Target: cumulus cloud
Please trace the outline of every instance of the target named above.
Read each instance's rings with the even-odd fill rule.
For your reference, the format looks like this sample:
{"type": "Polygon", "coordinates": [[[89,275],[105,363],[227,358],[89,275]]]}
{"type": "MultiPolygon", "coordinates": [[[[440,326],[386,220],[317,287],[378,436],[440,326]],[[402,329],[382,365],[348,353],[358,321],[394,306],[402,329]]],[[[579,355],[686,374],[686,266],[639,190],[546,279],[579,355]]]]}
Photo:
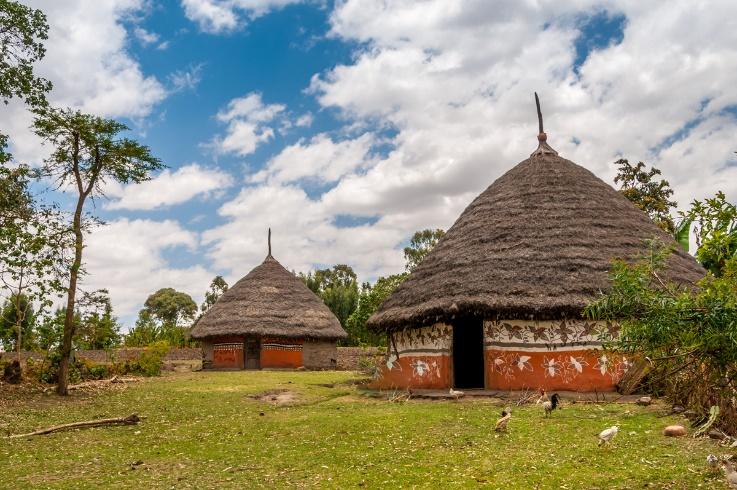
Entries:
{"type": "Polygon", "coordinates": [[[231,100],[223,110],[219,111],[216,117],[218,121],[227,125],[225,136],[218,136],[214,138],[206,145],[218,154],[234,154],[240,156],[245,156],[254,152],[259,144],[266,142],[274,137],[274,130],[270,124],[285,110],[285,106],[280,104],[264,104],[259,93],[250,93],[245,96],[231,100]]]}
{"type": "Polygon", "coordinates": [[[320,133],[309,140],[301,140],[295,144],[287,146],[277,155],[266,163],[265,168],[250,177],[250,182],[262,182],[266,180],[277,182],[294,182],[303,179],[312,179],[321,183],[329,183],[334,182],[361,166],[368,166],[372,163],[368,156],[373,142],[373,136],[367,133],[357,138],[335,142],[328,136],[320,133]]]}
{"type": "Polygon", "coordinates": [[[479,192],[536,148],[537,124],[532,92],[540,92],[550,144],[560,152],[611,183],[615,171],[612,162],[621,156],[657,165],[671,182],[682,205],[722,189],[734,200],[737,196],[737,168],[734,157],[737,93],[729,88],[737,85],[737,31],[724,29],[722,19],[737,16],[737,4],[724,0],[708,3],[681,0],[658,6],[625,0],[534,2],[500,1],[492,9],[487,2],[348,0],[337,3],[331,15],[331,36],[358,44],[351,61],[314,76],[308,90],[324,108],[336,108],[345,124],[347,139],[318,135],[288,146],[248,179],[249,185],[220,212],[230,222],[206,233],[212,257],[223,268],[247,259],[253,264],[261,254],[264,230],[271,222],[287,236],[282,253],[293,268],[347,261],[365,276],[401,270],[401,245],[416,229],[449,226],[479,192]],[[582,43],[591,51],[581,53],[580,37],[587,24],[599,17],[622,18],[622,31],[603,44],[582,43]],[[368,150],[371,138],[386,145],[380,157],[368,150]],[[316,193],[310,182],[329,184],[316,193]],[[338,226],[345,222],[360,224],[349,228],[338,226]]]}
{"type": "Polygon", "coordinates": [[[136,26],[133,30],[133,34],[142,45],[147,46],[151,44],[157,43],[159,40],[159,35],[153,32],[148,31],[140,26],[136,26]]]}
{"type": "Polygon", "coordinates": [[[298,3],[302,0],[182,0],[182,5],[187,18],[197,23],[201,30],[212,33],[218,33],[232,31],[243,27],[247,21],[260,17],[273,10],[278,9],[290,4],[298,3]]]}
{"type": "MultiPolygon", "coordinates": [[[[74,107],[90,113],[108,117],[144,118],[150,114],[154,107],[166,97],[167,91],[157,78],[143,73],[139,64],[126,50],[128,34],[123,23],[129,17],[144,10],[147,4],[146,0],[113,0],[101,2],[88,2],[84,0],[70,0],[63,2],[52,0],[35,0],[27,3],[46,12],[50,27],[46,56],[36,67],[37,73],[53,82],[54,87],[48,98],[53,105],[74,107]]],[[[2,116],[1,129],[10,134],[13,152],[19,160],[38,161],[46,154],[29,130],[32,117],[23,104],[16,101],[2,111],[9,117],[2,116]]]]}
{"type": "Polygon", "coordinates": [[[94,230],[87,238],[85,256],[87,274],[83,279],[81,287],[85,290],[108,288],[116,312],[130,325],[138,309],[149,294],[163,287],[171,287],[189,294],[199,300],[213,274],[200,265],[188,267],[172,267],[165,257],[178,249],[193,252],[198,248],[198,238],[196,234],[184,229],[175,221],[130,220],[123,218],[111,222],[94,230]]]}
{"type": "Polygon", "coordinates": [[[151,180],[138,184],[132,184],[124,186],[111,184],[105,194],[114,200],[105,203],[106,209],[117,210],[150,210],[184,203],[198,196],[208,197],[232,185],[232,177],[225,172],[215,169],[208,169],[195,163],[178,168],[174,171],[166,170],[151,180]]]}

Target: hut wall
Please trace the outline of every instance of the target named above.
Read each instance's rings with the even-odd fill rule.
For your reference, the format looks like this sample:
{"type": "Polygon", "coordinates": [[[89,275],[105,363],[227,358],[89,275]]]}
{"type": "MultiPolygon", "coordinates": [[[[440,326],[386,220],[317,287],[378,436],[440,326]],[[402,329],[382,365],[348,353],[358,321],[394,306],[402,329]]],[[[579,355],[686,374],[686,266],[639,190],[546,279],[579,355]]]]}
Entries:
{"type": "Polygon", "coordinates": [[[262,368],[297,368],[303,366],[303,347],[304,341],[300,339],[290,339],[274,337],[262,338],[260,360],[262,368]]]}
{"type": "Polygon", "coordinates": [[[335,341],[315,340],[307,340],[303,345],[303,357],[304,367],[308,369],[335,369],[337,365],[337,347],[335,341]]]}
{"type": "Polygon", "coordinates": [[[213,360],[213,343],[211,339],[207,338],[202,341],[202,363],[203,369],[207,369],[212,368],[213,360]]]}
{"type": "Polygon", "coordinates": [[[549,390],[596,391],[615,391],[617,383],[632,363],[626,358],[602,352],[601,335],[610,337],[618,335],[617,324],[579,320],[535,321],[513,320],[484,321],[484,348],[487,389],[513,390],[545,388],[549,390]]]}
{"type": "MultiPolygon", "coordinates": [[[[212,350],[212,360],[211,367],[215,369],[244,369],[244,341],[242,337],[234,336],[225,336],[223,337],[216,337],[209,340],[212,350]]],[[[207,349],[203,349],[205,352],[207,349]]]]}
{"type": "Polygon", "coordinates": [[[389,340],[389,353],[385,363],[381,365],[377,373],[373,386],[381,389],[410,388],[439,389],[449,387],[451,377],[450,360],[452,337],[452,329],[448,324],[438,323],[431,326],[397,332],[393,333],[389,340]]]}

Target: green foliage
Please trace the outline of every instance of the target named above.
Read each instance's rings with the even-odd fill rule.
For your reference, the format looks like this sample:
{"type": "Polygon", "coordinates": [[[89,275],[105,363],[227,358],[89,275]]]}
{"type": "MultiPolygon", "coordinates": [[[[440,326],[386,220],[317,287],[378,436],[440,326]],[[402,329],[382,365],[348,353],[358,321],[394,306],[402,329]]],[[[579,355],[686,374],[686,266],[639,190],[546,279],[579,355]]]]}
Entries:
{"type": "Polygon", "coordinates": [[[696,257],[703,266],[717,277],[721,276],[728,260],[737,257],[737,206],[727,201],[724,193],[719,191],[714,198],[708,198],[703,201],[694,200],[689,211],[682,214],[684,223],[694,224],[697,246],[696,257]]]}
{"type": "Polygon", "coordinates": [[[412,271],[435,246],[441,238],[445,235],[445,231],[441,229],[427,229],[415,232],[410,241],[410,245],[404,249],[405,266],[407,271],[412,271]]]}
{"type": "Polygon", "coordinates": [[[677,203],[670,200],[673,192],[668,182],[664,179],[656,180],[655,177],[661,175],[661,171],[654,167],[647,171],[644,162],[639,162],[635,165],[630,164],[627,159],[621,159],[615,162],[619,169],[614,181],[621,184],[620,191],[624,196],[642,210],[662,229],[671,235],[675,235],[676,225],[670,213],[677,203]]]}
{"type": "Polygon", "coordinates": [[[78,304],[79,322],[75,329],[74,343],[78,349],[110,349],[121,344],[120,325],[114,315],[108,291],[103,289],[90,293],[84,293],[78,304]]]}
{"type": "MultiPolygon", "coordinates": [[[[66,308],[58,308],[51,314],[43,316],[37,323],[36,330],[36,336],[38,347],[42,350],[48,351],[58,349],[61,343],[66,312],[66,308]]],[[[76,311],[74,318],[75,331],[81,323],[81,315],[76,311]]]]}
{"type": "MultiPolygon", "coordinates": [[[[300,273],[298,277],[314,292],[318,295],[336,316],[345,330],[347,326],[347,320],[356,308],[358,301],[358,289],[357,276],[350,266],[343,264],[338,264],[329,269],[318,270],[313,273],[304,274],[300,273]]],[[[356,345],[357,340],[350,337],[342,345],[356,345]]]]}
{"type": "Polygon", "coordinates": [[[366,327],[366,323],[370,316],[377,311],[379,307],[388,296],[408,277],[409,273],[403,273],[385,277],[380,277],[373,286],[368,283],[363,283],[358,302],[358,306],[348,319],[347,324],[347,330],[350,334],[352,338],[356,339],[356,345],[385,345],[386,341],[385,335],[371,331],[366,327]]]}
{"type": "Polygon", "coordinates": [[[646,356],[656,366],[653,376],[675,403],[686,404],[700,413],[706,413],[712,404],[721,405],[724,423],[737,428],[737,408],[731,400],[737,395],[737,271],[737,257],[726,260],[721,278],[709,274],[696,287],[675,285],[664,281],[662,271],[669,251],[654,243],[649,256],[632,265],[620,260],[614,263],[610,274],[612,286],[610,291],[588,306],[584,314],[593,319],[617,321],[621,326],[621,334],[612,344],[616,350],[646,356]]]}
{"type": "Polygon", "coordinates": [[[205,294],[204,300],[200,308],[201,315],[208,311],[217,301],[221,295],[225,293],[228,289],[228,285],[222,276],[218,275],[212,281],[208,290],[205,294]]]}
{"type": "Polygon", "coordinates": [[[170,348],[168,342],[164,341],[157,341],[148,346],[139,356],[136,360],[130,363],[130,372],[147,376],[157,376],[160,374],[164,358],[167,354],[170,348]]]}
{"type": "Polygon", "coordinates": [[[17,350],[18,333],[16,329],[21,328],[21,350],[34,350],[37,346],[34,338],[35,330],[36,316],[32,304],[25,295],[14,296],[6,300],[0,312],[0,343],[6,351],[17,350]]]}
{"type": "Polygon", "coordinates": [[[17,97],[23,99],[28,105],[37,106],[45,104],[45,93],[51,89],[51,83],[47,80],[35,76],[33,72],[33,64],[43,58],[45,54],[43,43],[48,37],[48,26],[45,14],[41,11],[24,6],[18,2],[7,0],[0,0],[0,98],[5,105],[11,99],[17,97]]]}
{"type": "Polygon", "coordinates": [[[158,341],[167,341],[171,346],[183,347],[191,344],[187,337],[187,333],[197,311],[197,306],[193,299],[188,294],[177,291],[172,288],[163,288],[149,296],[144,304],[144,308],[140,311],[135,327],[131,329],[125,339],[125,346],[145,346],[158,341]]]}

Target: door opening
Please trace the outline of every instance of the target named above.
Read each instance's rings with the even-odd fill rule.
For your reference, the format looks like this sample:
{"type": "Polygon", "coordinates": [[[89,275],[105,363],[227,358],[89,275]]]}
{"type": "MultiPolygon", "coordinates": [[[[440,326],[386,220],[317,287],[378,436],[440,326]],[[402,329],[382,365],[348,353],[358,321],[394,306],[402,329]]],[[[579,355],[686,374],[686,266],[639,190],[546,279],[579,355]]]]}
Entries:
{"type": "Polygon", "coordinates": [[[457,319],[453,324],[453,362],[454,384],[455,388],[484,388],[484,363],[483,330],[483,320],[474,318],[457,319]]]}
{"type": "Polygon", "coordinates": [[[249,339],[245,341],[244,357],[245,355],[244,364],[244,369],[260,369],[260,341],[257,339],[249,339]]]}

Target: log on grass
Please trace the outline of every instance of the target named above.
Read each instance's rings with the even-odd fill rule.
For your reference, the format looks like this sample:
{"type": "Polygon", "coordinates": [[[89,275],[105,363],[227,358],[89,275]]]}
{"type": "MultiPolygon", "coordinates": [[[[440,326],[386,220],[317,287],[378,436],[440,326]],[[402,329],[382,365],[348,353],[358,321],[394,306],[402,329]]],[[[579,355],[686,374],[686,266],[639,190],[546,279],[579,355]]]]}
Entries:
{"type": "Polygon", "coordinates": [[[128,425],[135,425],[141,420],[136,414],[132,414],[127,417],[102,419],[92,420],[72,423],[54,426],[38,430],[30,433],[11,435],[7,438],[19,438],[39,435],[43,435],[69,429],[98,427],[103,426],[128,425]]]}

